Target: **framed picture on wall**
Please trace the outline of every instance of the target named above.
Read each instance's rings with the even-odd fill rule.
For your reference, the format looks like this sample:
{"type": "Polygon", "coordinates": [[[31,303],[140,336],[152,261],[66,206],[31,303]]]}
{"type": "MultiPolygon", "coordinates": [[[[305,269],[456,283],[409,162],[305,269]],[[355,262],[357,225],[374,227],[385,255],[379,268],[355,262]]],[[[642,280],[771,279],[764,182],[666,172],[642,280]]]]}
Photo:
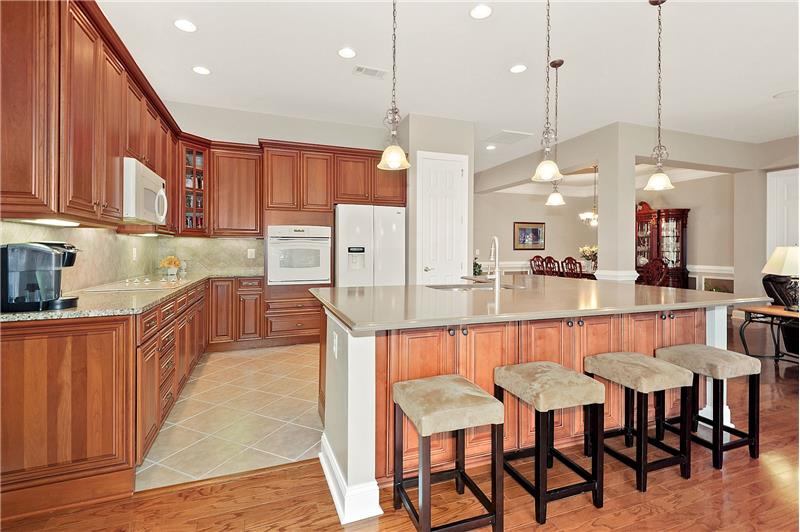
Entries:
{"type": "Polygon", "coordinates": [[[545,222],[514,222],[514,250],[545,250],[545,222]]]}

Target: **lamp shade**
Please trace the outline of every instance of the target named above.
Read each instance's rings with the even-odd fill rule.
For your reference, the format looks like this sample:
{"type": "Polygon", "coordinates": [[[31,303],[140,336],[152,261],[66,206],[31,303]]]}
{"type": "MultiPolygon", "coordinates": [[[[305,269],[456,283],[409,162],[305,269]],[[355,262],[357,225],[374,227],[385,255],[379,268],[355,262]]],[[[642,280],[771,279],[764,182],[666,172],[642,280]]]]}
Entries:
{"type": "Polygon", "coordinates": [[[656,191],[671,190],[675,188],[667,174],[661,171],[657,171],[650,176],[644,190],[649,191],[656,191]]]}
{"type": "Polygon", "coordinates": [[[547,200],[545,204],[547,206],[561,206],[566,204],[562,195],[559,191],[555,190],[549,195],[547,200]]]}
{"type": "Polygon", "coordinates": [[[767,274],[795,277],[800,276],[800,247],[794,246],[788,246],[786,247],[776,247],[762,271],[762,273],[767,274]]]}
{"type": "Polygon", "coordinates": [[[381,160],[377,166],[379,169],[386,170],[401,170],[410,168],[410,165],[406,157],[404,150],[399,145],[393,144],[387,147],[383,152],[381,160]]]}
{"type": "Polygon", "coordinates": [[[561,174],[557,164],[555,161],[548,159],[543,159],[536,168],[535,175],[530,179],[535,182],[550,182],[559,180],[563,177],[561,174]]]}

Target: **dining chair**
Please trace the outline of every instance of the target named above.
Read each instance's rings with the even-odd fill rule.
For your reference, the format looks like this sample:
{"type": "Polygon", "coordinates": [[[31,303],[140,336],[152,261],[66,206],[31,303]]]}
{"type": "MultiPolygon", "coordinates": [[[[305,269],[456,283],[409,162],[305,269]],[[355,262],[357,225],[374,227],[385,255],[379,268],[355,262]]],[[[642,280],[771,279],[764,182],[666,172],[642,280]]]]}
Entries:
{"type": "Polygon", "coordinates": [[[564,277],[573,278],[582,278],[583,275],[581,263],[572,257],[566,257],[561,263],[562,272],[564,277]]]}
{"type": "Polygon", "coordinates": [[[551,256],[544,257],[544,274],[550,276],[561,276],[561,270],[559,262],[551,256]]]}
{"type": "Polygon", "coordinates": [[[530,259],[530,265],[532,273],[536,275],[545,275],[544,257],[537,255],[530,259]]]}

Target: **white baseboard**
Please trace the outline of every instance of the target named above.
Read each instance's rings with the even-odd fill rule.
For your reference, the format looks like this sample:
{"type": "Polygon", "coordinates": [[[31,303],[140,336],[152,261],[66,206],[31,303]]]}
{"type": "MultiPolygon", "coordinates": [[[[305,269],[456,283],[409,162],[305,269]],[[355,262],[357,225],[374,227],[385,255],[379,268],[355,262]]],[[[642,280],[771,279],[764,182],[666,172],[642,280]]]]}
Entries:
{"type": "Polygon", "coordinates": [[[319,455],[320,462],[341,524],[346,524],[383,514],[379,501],[379,487],[375,480],[352,486],[348,486],[326,437],[324,432],[321,439],[321,451],[319,455]]]}
{"type": "Polygon", "coordinates": [[[629,271],[605,270],[598,270],[593,273],[598,280],[605,280],[629,282],[635,281],[639,275],[635,270],[629,271]]]}

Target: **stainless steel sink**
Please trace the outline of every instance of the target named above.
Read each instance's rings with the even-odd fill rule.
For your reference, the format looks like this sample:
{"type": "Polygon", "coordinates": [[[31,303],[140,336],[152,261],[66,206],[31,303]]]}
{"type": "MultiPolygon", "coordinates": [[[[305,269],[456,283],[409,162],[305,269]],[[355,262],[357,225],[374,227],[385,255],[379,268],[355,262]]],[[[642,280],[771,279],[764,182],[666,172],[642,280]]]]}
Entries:
{"type": "MultiPolygon", "coordinates": [[[[452,291],[462,291],[466,292],[471,291],[491,291],[494,289],[494,285],[490,283],[483,283],[479,284],[455,284],[433,285],[426,285],[426,287],[439,290],[452,291]]],[[[524,288],[519,286],[511,285],[502,285],[501,288],[505,289],[524,288]]]]}

